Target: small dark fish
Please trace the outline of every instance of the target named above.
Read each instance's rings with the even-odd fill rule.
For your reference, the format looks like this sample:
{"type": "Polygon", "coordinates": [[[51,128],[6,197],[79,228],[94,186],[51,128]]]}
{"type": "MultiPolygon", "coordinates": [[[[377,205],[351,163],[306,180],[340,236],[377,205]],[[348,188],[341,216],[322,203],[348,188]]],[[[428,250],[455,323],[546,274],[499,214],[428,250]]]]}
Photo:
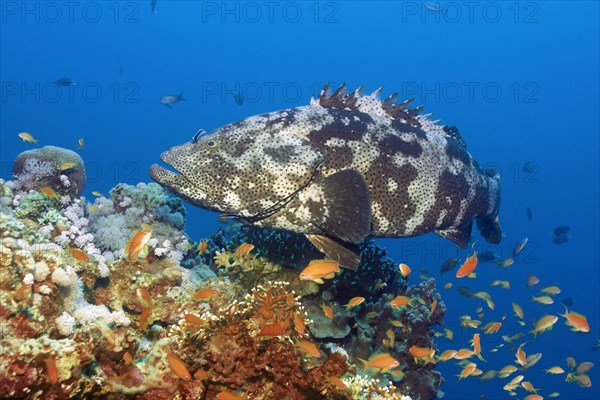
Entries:
{"type": "Polygon", "coordinates": [[[529,238],[526,238],[517,243],[513,251],[513,258],[518,256],[523,250],[526,245],[527,245],[528,239],[529,238]]]}
{"type": "Polygon", "coordinates": [[[570,230],[570,227],[568,226],[558,226],[554,228],[553,233],[556,236],[560,236],[568,234],[570,230]]]}
{"type": "Polygon", "coordinates": [[[240,92],[236,92],[236,94],[234,96],[234,100],[237,105],[243,105],[244,99],[244,98],[240,92]]]}
{"type": "Polygon", "coordinates": [[[557,236],[553,238],[552,243],[558,245],[566,243],[569,241],[569,237],[565,235],[561,235],[563,236],[557,236]]]}
{"type": "Polygon", "coordinates": [[[568,307],[573,306],[575,302],[573,297],[568,297],[562,300],[562,304],[563,304],[568,307]]]}
{"type": "Polygon", "coordinates": [[[472,298],[475,296],[473,292],[468,288],[464,286],[462,286],[457,289],[459,293],[460,294],[468,298],[472,298]]]}
{"type": "Polygon", "coordinates": [[[484,251],[480,253],[478,253],[478,261],[482,263],[495,261],[498,257],[493,251],[484,251]]]}
{"type": "Polygon", "coordinates": [[[524,172],[529,173],[533,173],[535,172],[537,168],[535,163],[533,162],[527,162],[523,165],[522,170],[524,172]]]}
{"type": "Polygon", "coordinates": [[[117,69],[118,75],[122,76],[123,74],[123,64],[122,64],[120,56],[119,56],[117,60],[117,69]]]}
{"type": "Polygon", "coordinates": [[[157,14],[156,8],[157,0],[151,0],[151,9],[152,13],[157,14]]]}
{"type": "Polygon", "coordinates": [[[459,258],[452,258],[454,259],[449,259],[445,261],[442,265],[440,269],[440,273],[443,274],[448,272],[455,268],[458,264],[459,264],[460,260],[459,258]]]}
{"type": "Polygon", "coordinates": [[[532,210],[528,207],[526,207],[526,215],[528,220],[531,221],[532,221],[532,210]]]}
{"type": "Polygon", "coordinates": [[[165,95],[161,97],[160,102],[160,103],[165,105],[170,108],[175,104],[180,101],[186,100],[182,97],[182,93],[177,94],[179,95],[165,95]]]}
{"type": "Polygon", "coordinates": [[[56,80],[55,83],[58,86],[65,87],[74,86],[78,86],[79,84],[78,82],[66,77],[63,77],[56,80]]]}

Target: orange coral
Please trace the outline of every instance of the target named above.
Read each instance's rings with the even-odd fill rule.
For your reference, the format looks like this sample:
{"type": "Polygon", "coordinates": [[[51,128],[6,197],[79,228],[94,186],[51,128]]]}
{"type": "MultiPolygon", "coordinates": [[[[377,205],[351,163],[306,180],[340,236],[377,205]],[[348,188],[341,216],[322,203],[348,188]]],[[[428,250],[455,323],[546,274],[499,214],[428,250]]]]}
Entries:
{"type": "Polygon", "coordinates": [[[246,299],[250,305],[250,309],[253,315],[253,319],[252,324],[259,329],[259,334],[265,327],[270,326],[280,328],[290,336],[292,332],[292,328],[296,328],[296,331],[301,337],[304,333],[304,328],[309,321],[304,320],[306,316],[303,308],[299,303],[293,292],[287,292],[287,282],[274,282],[269,284],[265,287],[260,285],[253,289],[246,299]]]}

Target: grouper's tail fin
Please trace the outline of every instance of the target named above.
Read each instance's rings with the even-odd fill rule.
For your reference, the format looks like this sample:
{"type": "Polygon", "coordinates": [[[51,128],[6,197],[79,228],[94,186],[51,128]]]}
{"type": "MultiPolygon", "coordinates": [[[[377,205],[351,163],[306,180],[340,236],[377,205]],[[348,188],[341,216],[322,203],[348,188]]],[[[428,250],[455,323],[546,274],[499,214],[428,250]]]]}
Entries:
{"type": "Polygon", "coordinates": [[[499,171],[493,168],[486,168],[485,173],[490,179],[488,189],[491,193],[490,199],[492,203],[487,215],[479,216],[476,220],[476,224],[478,229],[485,240],[493,244],[498,244],[502,238],[502,233],[498,216],[500,204],[500,175],[499,171]]]}

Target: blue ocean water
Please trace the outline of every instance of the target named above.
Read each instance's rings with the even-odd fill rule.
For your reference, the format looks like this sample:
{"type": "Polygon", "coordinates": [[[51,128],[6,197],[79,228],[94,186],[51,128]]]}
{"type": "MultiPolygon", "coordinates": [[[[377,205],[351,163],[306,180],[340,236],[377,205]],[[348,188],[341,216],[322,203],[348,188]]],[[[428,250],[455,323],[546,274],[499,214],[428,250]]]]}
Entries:
{"type": "MultiPolygon", "coordinates": [[[[89,170],[85,196],[91,198],[91,191],[108,192],[117,182],[151,181],[147,168],[169,147],[188,141],[199,128],[210,130],[254,114],[306,104],[328,82],[373,90],[383,85],[383,96],[398,91],[400,98],[414,97],[444,123],[457,126],[475,158],[483,165],[501,171],[502,199],[500,218],[505,236],[500,246],[490,246],[474,232],[479,251],[490,250],[508,257],[517,241],[529,237],[529,245],[509,270],[481,263],[476,280],[457,281],[451,273],[440,277],[439,267],[447,258],[464,258],[470,253],[432,235],[408,239],[379,240],[395,260],[412,266],[411,284],[417,283],[420,268],[429,269],[448,308],[445,324],[456,333],[453,340],[438,339],[440,350],[465,347],[475,331],[459,328],[459,317],[483,305],[486,321],[507,317],[501,334],[527,333],[533,320],[547,313],[564,312],[561,303],[541,307],[530,300],[539,290],[525,287],[526,276],[536,274],[541,281],[537,288],[557,284],[563,291],[557,298],[574,297],[573,309],[588,316],[591,334],[573,334],[561,319],[553,330],[527,342],[527,353],[543,352],[541,362],[524,375],[546,394],[558,390],[562,399],[600,399],[600,351],[590,350],[600,336],[599,177],[599,4],[595,2],[264,2],[158,1],[153,14],[150,1],[54,2],[1,1],[0,6],[0,69],[1,91],[0,146],[1,178],[10,179],[12,162],[20,152],[33,147],[17,138],[18,132],[29,131],[41,144],[76,148],[78,138],[84,137],[85,148],[81,153],[89,170]],[[544,375],[542,369],[564,364],[567,356],[597,364],[589,373],[593,388],[582,389],[558,376],[544,375]],[[488,310],[483,302],[458,295],[456,288],[463,285],[474,291],[488,290],[496,303],[495,311],[488,310]],[[560,245],[552,244],[552,229],[559,225],[571,226],[570,241],[560,245]],[[510,305],[514,300],[524,307],[527,327],[516,326],[510,305]],[[159,102],[161,96],[182,94],[185,99],[169,108],[159,102]],[[511,281],[511,289],[489,288],[489,283],[497,278],[511,281]],[[53,82],[64,76],[80,83],[76,86],[58,87],[53,82]],[[532,209],[533,220],[526,219],[525,207],[532,209]],[[441,289],[446,282],[454,282],[454,289],[441,289]],[[522,171],[525,163],[533,163],[529,172],[522,171]]],[[[453,363],[438,365],[446,380],[442,388],[448,399],[507,398],[500,379],[484,382],[471,378],[458,382],[459,367],[453,363]]],[[[188,205],[187,232],[196,240],[209,236],[219,226],[216,215],[188,205]]],[[[486,352],[502,342],[500,335],[482,335],[486,361],[481,369],[499,369],[514,360],[514,352],[486,352]]]]}

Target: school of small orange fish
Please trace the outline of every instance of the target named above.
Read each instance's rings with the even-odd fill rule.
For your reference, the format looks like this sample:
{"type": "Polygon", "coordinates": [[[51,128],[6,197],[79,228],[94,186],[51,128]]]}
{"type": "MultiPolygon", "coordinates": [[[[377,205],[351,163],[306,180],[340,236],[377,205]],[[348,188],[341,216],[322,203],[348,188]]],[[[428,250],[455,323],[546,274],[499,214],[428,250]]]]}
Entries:
{"type": "MultiPolygon", "coordinates": [[[[460,316],[460,323],[463,328],[478,330],[482,333],[474,333],[470,342],[472,348],[450,349],[444,351],[437,357],[435,349],[415,346],[410,347],[409,351],[416,360],[430,363],[447,362],[455,359],[460,370],[458,377],[458,381],[470,377],[479,377],[483,382],[494,378],[505,379],[518,371],[523,372],[515,376],[507,383],[502,386],[509,396],[517,396],[519,388],[528,393],[523,400],[543,400],[544,398],[532,382],[525,380],[525,373],[541,359],[542,353],[527,355],[525,348],[527,336],[522,333],[518,333],[512,336],[502,335],[503,343],[489,350],[490,355],[496,352],[506,344],[519,345],[516,349],[509,349],[515,353],[515,365],[509,364],[497,370],[491,369],[484,371],[483,366],[469,360],[474,356],[484,362],[481,334],[488,335],[500,332],[507,315],[502,316],[502,321],[490,321],[481,326],[484,315],[483,307],[479,307],[475,310],[479,319],[474,319],[468,315],[460,316]]],[[[535,339],[540,334],[550,331],[559,320],[559,316],[563,318],[565,323],[573,332],[590,333],[590,327],[585,315],[571,310],[564,306],[565,312],[557,315],[545,314],[533,323],[533,328],[529,333],[535,339]]],[[[577,363],[573,357],[566,357],[566,370],[557,364],[544,370],[546,374],[560,375],[564,373],[566,382],[578,384],[581,388],[590,388],[592,384],[590,377],[586,373],[595,365],[588,361],[577,363]]],[[[340,272],[338,264],[332,260],[314,260],[300,274],[301,279],[309,279],[322,284],[324,279],[333,278],[335,274],[340,272]]],[[[360,360],[366,369],[373,368],[384,373],[400,365],[387,353],[374,355],[368,360],[360,360]]],[[[475,271],[478,265],[477,253],[474,248],[472,253],[457,270],[455,279],[476,278],[475,271]]],[[[542,305],[549,305],[554,303],[553,297],[561,293],[561,289],[554,285],[540,289],[538,296],[532,296],[532,301],[542,305]]],[[[518,244],[513,253],[513,257],[497,262],[498,266],[506,268],[514,264],[514,258],[524,249],[526,240],[518,244]]],[[[411,306],[414,299],[400,295],[390,300],[390,305],[395,308],[411,306]]],[[[518,303],[512,302],[512,309],[519,325],[526,326],[524,311],[518,303]]],[[[492,311],[496,308],[490,294],[484,290],[473,294],[473,297],[483,300],[492,311]]],[[[435,336],[452,340],[455,334],[448,328],[442,332],[436,332],[435,336]]],[[[366,300],[362,297],[354,297],[344,306],[349,308],[357,306],[366,300]]],[[[505,280],[495,280],[490,285],[510,290],[510,282],[505,280]]],[[[412,271],[407,264],[401,263],[398,268],[403,277],[409,277],[412,271]]],[[[529,275],[526,283],[528,288],[532,288],[541,281],[534,275],[529,275]]],[[[325,315],[330,319],[334,315],[331,307],[324,303],[321,306],[325,315]]],[[[557,392],[547,393],[547,398],[555,398],[561,395],[557,392]]],[[[450,281],[443,288],[450,289],[453,285],[450,281]]],[[[437,303],[433,302],[431,312],[435,309],[437,303]]]]}
{"type": "MultiPolygon", "coordinates": [[[[431,362],[446,362],[457,359],[457,365],[460,369],[458,381],[470,377],[480,377],[481,381],[487,381],[495,378],[506,379],[516,373],[512,379],[502,386],[509,396],[518,396],[518,390],[522,389],[527,393],[523,400],[543,400],[544,396],[538,393],[542,389],[536,388],[531,381],[526,380],[526,372],[541,360],[542,353],[527,355],[525,348],[528,341],[527,335],[520,333],[511,336],[502,335],[502,343],[486,351],[490,356],[500,350],[506,344],[517,346],[506,350],[515,353],[514,363],[506,365],[497,370],[491,369],[484,370],[482,365],[469,360],[474,356],[484,362],[481,334],[488,335],[500,332],[507,315],[503,316],[501,321],[489,321],[483,325],[484,313],[483,307],[479,307],[475,310],[478,320],[467,314],[460,317],[460,328],[472,329],[480,332],[474,333],[470,342],[472,348],[450,349],[443,352],[431,362]]],[[[565,312],[557,315],[546,313],[537,319],[528,333],[535,340],[540,334],[550,331],[562,316],[566,325],[574,332],[586,334],[590,332],[590,326],[585,315],[568,309],[564,304],[565,312]]],[[[566,382],[578,384],[581,388],[591,388],[592,382],[587,372],[595,365],[588,361],[577,363],[574,357],[565,357],[566,369],[559,365],[552,366],[544,370],[546,374],[563,375],[566,382]]],[[[473,249],[473,254],[466,259],[456,272],[455,279],[476,278],[475,271],[478,263],[477,252],[473,249]]],[[[538,296],[532,296],[532,301],[543,306],[554,304],[554,297],[562,292],[558,286],[553,285],[540,289],[538,296]]],[[[499,267],[506,268],[514,264],[514,257],[520,253],[527,243],[527,238],[516,245],[512,256],[496,263],[499,267]]],[[[512,302],[511,306],[518,325],[526,327],[524,309],[517,302],[512,302]]],[[[490,294],[484,290],[468,296],[485,301],[490,310],[495,310],[495,305],[490,294]]],[[[540,279],[534,275],[529,275],[525,284],[530,289],[540,283],[540,279]]],[[[510,282],[506,280],[494,280],[490,285],[510,290],[510,282]]],[[[449,328],[441,332],[436,332],[435,336],[453,340],[454,334],[449,328]]],[[[561,396],[557,391],[544,395],[548,398],[555,398],[561,396]]],[[[443,288],[448,289],[453,288],[453,282],[448,282],[443,288]]],[[[493,360],[488,358],[487,362],[491,367],[493,360]]],[[[401,271],[409,268],[400,266],[401,271]]]]}

